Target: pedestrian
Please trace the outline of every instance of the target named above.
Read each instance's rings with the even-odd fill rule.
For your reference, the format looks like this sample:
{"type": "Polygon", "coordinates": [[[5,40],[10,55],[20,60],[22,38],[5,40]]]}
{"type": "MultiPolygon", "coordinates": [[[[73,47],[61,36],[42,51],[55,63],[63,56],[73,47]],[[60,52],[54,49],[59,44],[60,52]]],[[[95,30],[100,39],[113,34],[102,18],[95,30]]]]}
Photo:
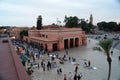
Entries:
{"type": "Polygon", "coordinates": [[[43,59],[41,62],[41,66],[43,69],[43,59]]]}
{"type": "Polygon", "coordinates": [[[33,53],[32,57],[34,62],[35,62],[35,57],[33,53]]]}
{"type": "Polygon", "coordinates": [[[66,55],[68,55],[68,50],[66,50],[66,55]]]}
{"type": "Polygon", "coordinates": [[[71,57],[69,55],[69,64],[71,61],[71,57]]]}
{"type": "Polygon", "coordinates": [[[60,74],[62,74],[62,68],[59,69],[60,74]]]}
{"type": "Polygon", "coordinates": [[[119,55],[119,59],[120,61],[120,57],[119,55]]]}
{"type": "Polygon", "coordinates": [[[113,51],[111,51],[111,55],[113,55],[113,51]]]}
{"type": "Polygon", "coordinates": [[[78,66],[76,66],[75,68],[75,72],[76,74],[78,70],[78,66]]]}
{"type": "Polygon", "coordinates": [[[45,73],[45,64],[43,62],[43,70],[45,73]]]}
{"type": "Polygon", "coordinates": [[[40,67],[39,65],[39,61],[38,63],[38,71],[40,67]]]}
{"type": "Polygon", "coordinates": [[[60,71],[58,67],[57,70],[57,74],[60,74],[60,71]]]}
{"type": "Polygon", "coordinates": [[[90,59],[88,62],[88,67],[92,66],[91,65],[90,59]]]}
{"type": "Polygon", "coordinates": [[[87,62],[85,60],[84,65],[84,67],[87,67],[87,62]]]}
{"type": "Polygon", "coordinates": [[[80,80],[82,78],[82,74],[81,73],[77,76],[77,80],[80,80]]]}
{"type": "Polygon", "coordinates": [[[75,73],[73,80],[77,80],[77,74],[75,73]]]}
{"type": "Polygon", "coordinates": [[[49,53],[47,52],[48,57],[49,57],[49,53]]]}
{"type": "Polygon", "coordinates": [[[64,76],[64,80],[67,80],[67,77],[65,73],[64,76]]]}
{"type": "Polygon", "coordinates": [[[47,62],[47,69],[49,72],[49,64],[47,62]]]}
{"type": "Polygon", "coordinates": [[[48,67],[50,71],[51,69],[51,64],[49,60],[48,62],[48,67]]]}

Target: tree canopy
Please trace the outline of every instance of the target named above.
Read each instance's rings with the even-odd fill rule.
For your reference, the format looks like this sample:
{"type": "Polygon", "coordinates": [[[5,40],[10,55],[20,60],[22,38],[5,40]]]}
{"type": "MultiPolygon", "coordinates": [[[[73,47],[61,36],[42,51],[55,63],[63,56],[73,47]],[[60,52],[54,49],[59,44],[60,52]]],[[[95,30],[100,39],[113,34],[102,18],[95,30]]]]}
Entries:
{"type": "Polygon", "coordinates": [[[94,30],[95,26],[93,24],[89,23],[88,24],[88,20],[82,19],[80,19],[80,21],[79,26],[87,33],[94,33],[94,30]]]}
{"type": "Polygon", "coordinates": [[[20,38],[23,39],[23,36],[28,36],[28,30],[22,30],[19,35],[20,35],[20,38]]]}
{"type": "Polygon", "coordinates": [[[93,31],[95,27],[93,24],[89,23],[88,24],[88,20],[86,20],[83,18],[84,19],[80,19],[76,16],[71,17],[73,16],[67,17],[66,15],[64,20],[65,24],[65,27],[72,28],[73,27],[77,27],[81,28],[87,33],[93,33],[93,31]]]}
{"type": "Polygon", "coordinates": [[[79,18],[75,16],[71,17],[73,16],[68,17],[66,15],[64,21],[65,22],[65,26],[70,28],[74,27],[78,27],[79,23],[79,18]]]}
{"type": "Polygon", "coordinates": [[[99,30],[110,31],[120,31],[120,24],[118,24],[115,22],[107,22],[103,21],[98,23],[97,24],[97,25],[99,29],[99,30]]]}
{"type": "Polygon", "coordinates": [[[42,16],[40,16],[42,15],[38,16],[37,21],[37,28],[38,30],[42,29],[42,16]]]}

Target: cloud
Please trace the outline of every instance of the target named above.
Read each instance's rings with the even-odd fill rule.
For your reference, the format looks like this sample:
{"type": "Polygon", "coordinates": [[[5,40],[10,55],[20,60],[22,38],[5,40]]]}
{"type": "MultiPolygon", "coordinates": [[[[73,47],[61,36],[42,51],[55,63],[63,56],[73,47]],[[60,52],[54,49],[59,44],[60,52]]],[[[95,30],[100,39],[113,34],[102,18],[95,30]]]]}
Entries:
{"type": "Polygon", "coordinates": [[[63,20],[65,15],[70,16],[78,16],[80,18],[84,18],[89,19],[89,16],[92,12],[94,19],[94,21],[95,23],[102,20],[114,20],[118,21],[120,16],[118,13],[120,13],[119,6],[118,2],[114,0],[97,0],[99,1],[93,0],[17,0],[2,0],[0,4],[0,13],[1,11],[0,18],[0,24],[6,25],[4,24],[11,25],[18,25],[23,26],[21,25],[31,26],[36,25],[36,17],[37,19],[38,15],[42,15],[43,19],[43,23],[44,25],[49,24],[56,23],[56,19],[59,18],[62,22],[63,20]]]}

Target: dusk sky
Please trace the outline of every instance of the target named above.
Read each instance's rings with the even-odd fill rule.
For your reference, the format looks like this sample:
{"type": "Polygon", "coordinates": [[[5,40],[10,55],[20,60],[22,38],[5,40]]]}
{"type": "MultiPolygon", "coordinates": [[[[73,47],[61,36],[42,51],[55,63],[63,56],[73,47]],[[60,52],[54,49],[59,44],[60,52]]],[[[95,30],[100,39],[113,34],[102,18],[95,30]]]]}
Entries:
{"type": "Polygon", "coordinates": [[[36,26],[36,20],[38,16],[38,15],[42,15],[43,21],[43,25],[48,25],[53,23],[57,23],[57,17],[62,23],[60,24],[63,24],[63,22],[65,15],[70,16],[77,16],[78,18],[82,18],[89,19],[90,14],[92,14],[94,19],[94,24],[96,24],[98,22],[105,21],[109,22],[110,21],[120,22],[120,5],[119,0],[0,0],[0,25],[6,26],[4,25],[15,26],[22,27],[27,26],[29,27],[36,26]]]}

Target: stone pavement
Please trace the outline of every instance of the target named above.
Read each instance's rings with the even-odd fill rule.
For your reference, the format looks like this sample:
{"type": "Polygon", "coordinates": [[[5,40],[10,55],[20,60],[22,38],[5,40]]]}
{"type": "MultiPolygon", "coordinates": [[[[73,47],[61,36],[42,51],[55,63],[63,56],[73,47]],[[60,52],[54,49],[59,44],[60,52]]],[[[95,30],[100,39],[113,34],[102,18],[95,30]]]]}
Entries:
{"type": "MultiPolygon", "coordinates": [[[[97,41],[96,41],[92,39],[90,39],[90,41],[87,46],[82,46],[78,48],[73,48],[68,50],[68,55],[72,57],[75,57],[76,58],[78,63],[80,64],[79,67],[79,71],[77,72],[82,73],[83,76],[81,80],[107,80],[108,72],[108,64],[106,58],[106,57],[102,52],[94,51],[92,50],[93,46],[96,46],[97,41]],[[91,66],[95,68],[93,69],[84,68],[83,65],[85,60],[90,60],[91,62],[91,66]]],[[[47,71],[43,72],[43,71],[40,67],[39,71],[36,67],[36,69],[34,69],[34,72],[32,76],[31,76],[33,80],[63,80],[63,75],[66,74],[67,74],[67,78],[68,77],[68,73],[71,72],[72,72],[72,73],[74,77],[74,71],[75,65],[71,64],[69,61],[65,62],[65,64],[59,65],[61,64],[57,64],[62,67],[63,73],[60,75],[57,74],[57,70],[55,69],[50,70],[52,71],[47,71]]],[[[112,65],[111,76],[111,80],[120,80],[120,60],[119,62],[118,57],[120,54],[118,50],[114,50],[114,52],[112,56],[112,65]]],[[[58,51],[59,55],[63,56],[66,52],[64,51],[58,51]]]]}

